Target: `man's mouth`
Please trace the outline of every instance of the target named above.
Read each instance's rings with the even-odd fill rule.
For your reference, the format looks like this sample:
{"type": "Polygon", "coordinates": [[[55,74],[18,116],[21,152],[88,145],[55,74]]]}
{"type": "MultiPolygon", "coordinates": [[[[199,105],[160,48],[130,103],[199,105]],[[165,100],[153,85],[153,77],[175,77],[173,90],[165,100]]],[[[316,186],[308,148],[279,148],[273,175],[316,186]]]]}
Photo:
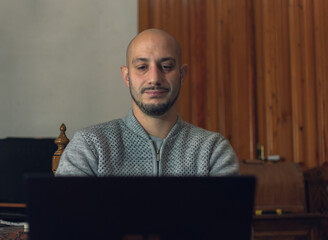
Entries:
{"type": "Polygon", "coordinates": [[[169,89],[168,88],[160,87],[151,87],[147,88],[143,88],[141,92],[141,93],[145,93],[152,96],[158,96],[165,93],[169,92],[169,89]]]}

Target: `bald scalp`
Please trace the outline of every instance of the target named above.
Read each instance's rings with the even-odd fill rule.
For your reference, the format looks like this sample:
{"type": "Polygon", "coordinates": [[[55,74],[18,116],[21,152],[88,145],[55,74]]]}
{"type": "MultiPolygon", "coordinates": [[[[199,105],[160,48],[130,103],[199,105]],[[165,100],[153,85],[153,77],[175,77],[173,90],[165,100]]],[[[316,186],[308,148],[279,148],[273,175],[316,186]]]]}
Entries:
{"type": "Polygon", "coordinates": [[[171,44],[173,44],[175,50],[178,57],[177,61],[180,67],[182,64],[182,53],[180,45],[174,37],[169,34],[165,31],[158,29],[152,28],[154,29],[148,29],[143,31],[131,40],[127,48],[126,53],[126,66],[129,67],[131,52],[133,49],[137,44],[137,43],[143,39],[149,38],[155,36],[160,37],[166,40],[171,42],[171,44]]]}

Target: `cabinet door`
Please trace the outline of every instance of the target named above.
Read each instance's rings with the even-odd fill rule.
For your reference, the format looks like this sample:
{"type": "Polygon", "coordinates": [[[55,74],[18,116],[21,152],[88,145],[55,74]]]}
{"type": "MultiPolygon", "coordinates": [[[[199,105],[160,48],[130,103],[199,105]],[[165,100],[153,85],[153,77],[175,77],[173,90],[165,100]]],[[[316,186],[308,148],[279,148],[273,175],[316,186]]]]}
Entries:
{"type": "Polygon", "coordinates": [[[279,216],[275,215],[271,216],[256,216],[254,220],[254,239],[257,240],[312,240],[324,239],[324,231],[325,229],[323,225],[324,218],[322,216],[313,214],[312,215],[308,214],[288,216],[279,216]]]}
{"type": "Polygon", "coordinates": [[[317,238],[311,238],[311,233],[305,231],[299,230],[301,231],[296,231],[278,232],[268,232],[256,234],[255,233],[254,240],[313,240],[311,239],[315,240],[317,238]]]}

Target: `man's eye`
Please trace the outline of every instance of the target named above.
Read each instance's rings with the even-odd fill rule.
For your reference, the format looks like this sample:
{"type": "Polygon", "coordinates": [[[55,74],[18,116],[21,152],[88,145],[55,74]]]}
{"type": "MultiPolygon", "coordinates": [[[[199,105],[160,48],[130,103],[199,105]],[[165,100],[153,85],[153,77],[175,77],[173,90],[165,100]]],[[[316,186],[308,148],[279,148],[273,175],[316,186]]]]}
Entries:
{"type": "Polygon", "coordinates": [[[143,71],[141,70],[146,70],[147,67],[144,65],[140,65],[142,66],[137,66],[137,69],[143,71]]]}
{"type": "Polygon", "coordinates": [[[172,69],[173,68],[172,65],[162,65],[162,69],[167,71],[172,69]]]}

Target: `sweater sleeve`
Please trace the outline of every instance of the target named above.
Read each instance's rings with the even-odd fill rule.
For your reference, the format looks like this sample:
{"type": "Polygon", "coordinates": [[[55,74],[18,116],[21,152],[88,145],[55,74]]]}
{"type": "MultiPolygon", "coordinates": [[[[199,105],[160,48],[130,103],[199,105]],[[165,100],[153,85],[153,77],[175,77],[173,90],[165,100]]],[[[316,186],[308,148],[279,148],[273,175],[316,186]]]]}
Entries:
{"type": "Polygon", "coordinates": [[[81,132],[77,132],[72,139],[65,149],[61,157],[59,165],[56,172],[56,176],[96,176],[98,167],[97,160],[81,132]]]}
{"type": "Polygon", "coordinates": [[[210,171],[209,175],[212,176],[231,176],[238,175],[240,174],[239,169],[239,164],[238,159],[232,147],[227,139],[223,138],[215,145],[210,160],[210,171]]]}

